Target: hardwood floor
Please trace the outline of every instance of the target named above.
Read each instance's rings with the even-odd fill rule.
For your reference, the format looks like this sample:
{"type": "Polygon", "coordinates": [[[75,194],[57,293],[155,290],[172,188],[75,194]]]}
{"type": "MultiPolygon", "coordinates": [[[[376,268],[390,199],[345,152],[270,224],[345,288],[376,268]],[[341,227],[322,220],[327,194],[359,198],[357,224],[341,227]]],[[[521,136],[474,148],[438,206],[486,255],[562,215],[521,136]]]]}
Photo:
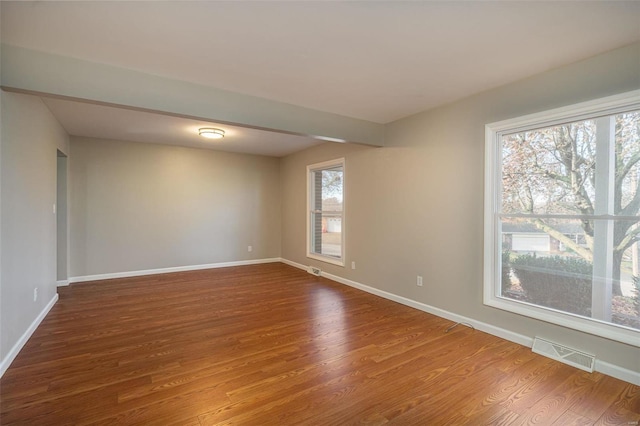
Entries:
{"type": "Polygon", "coordinates": [[[341,425],[345,424],[446,425],[627,425],[640,421],[640,388],[598,373],[589,374],[532,353],[530,349],[462,326],[444,334],[451,322],[277,263],[77,284],[60,290],[60,299],[0,381],[1,425],[48,425],[93,424],[198,425],[230,424],[267,425],[341,425]]]}

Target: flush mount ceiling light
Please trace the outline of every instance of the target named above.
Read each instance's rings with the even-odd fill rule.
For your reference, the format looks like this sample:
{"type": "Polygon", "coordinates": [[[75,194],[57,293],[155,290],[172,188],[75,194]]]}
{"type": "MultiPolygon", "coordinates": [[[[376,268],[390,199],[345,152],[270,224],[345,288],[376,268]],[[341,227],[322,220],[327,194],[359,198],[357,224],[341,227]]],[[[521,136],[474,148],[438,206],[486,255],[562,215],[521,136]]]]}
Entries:
{"type": "Polygon", "coordinates": [[[219,129],[215,128],[200,128],[199,131],[199,135],[206,138],[211,139],[219,139],[223,138],[225,134],[224,130],[219,129]]]}

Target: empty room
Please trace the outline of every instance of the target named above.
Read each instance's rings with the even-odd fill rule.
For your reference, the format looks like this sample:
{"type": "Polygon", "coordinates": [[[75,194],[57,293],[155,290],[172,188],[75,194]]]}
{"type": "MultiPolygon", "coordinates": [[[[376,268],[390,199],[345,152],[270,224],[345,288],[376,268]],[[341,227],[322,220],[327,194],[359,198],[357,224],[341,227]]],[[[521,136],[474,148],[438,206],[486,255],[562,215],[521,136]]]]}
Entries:
{"type": "Polygon", "coordinates": [[[0,10],[0,425],[49,425],[638,425],[640,421],[640,1],[91,1],[1,1],[0,10]]]}

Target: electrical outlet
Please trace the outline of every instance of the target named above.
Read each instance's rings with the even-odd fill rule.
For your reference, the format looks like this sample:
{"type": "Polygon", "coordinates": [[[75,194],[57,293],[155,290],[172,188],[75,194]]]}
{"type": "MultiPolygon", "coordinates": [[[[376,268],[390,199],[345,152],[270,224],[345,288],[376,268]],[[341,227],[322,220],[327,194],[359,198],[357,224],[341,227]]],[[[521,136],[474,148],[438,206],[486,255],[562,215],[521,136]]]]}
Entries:
{"type": "Polygon", "coordinates": [[[351,263],[351,269],[354,270],[356,269],[356,263],[357,262],[353,261],[351,263]]]}
{"type": "Polygon", "coordinates": [[[247,252],[252,252],[253,249],[251,245],[249,245],[247,249],[249,251],[247,252]]]}
{"type": "Polygon", "coordinates": [[[36,288],[38,287],[34,288],[33,299],[34,302],[37,301],[38,295],[38,288],[36,288]]]}
{"type": "Polygon", "coordinates": [[[423,277],[418,275],[417,278],[417,283],[416,281],[417,286],[418,286],[422,287],[423,285],[423,277]]]}

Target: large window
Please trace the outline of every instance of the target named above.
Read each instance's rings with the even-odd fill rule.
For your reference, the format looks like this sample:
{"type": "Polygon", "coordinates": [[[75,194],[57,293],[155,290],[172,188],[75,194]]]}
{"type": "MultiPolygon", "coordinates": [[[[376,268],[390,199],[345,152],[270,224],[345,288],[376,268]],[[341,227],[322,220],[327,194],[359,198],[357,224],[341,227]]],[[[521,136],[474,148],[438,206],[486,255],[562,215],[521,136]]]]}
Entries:
{"type": "Polygon", "coordinates": [[[307,250],[307,257],[335,264],[344,265],[344,158],[331,161],[307,166],[308,183],[307,250]]]}
{"type": "Polygon", "coordinates": [[[530,116],[486,125],[485,236],[485,304],[635,345],[640,345],[640,91],[629,93],[530,116]]]}

